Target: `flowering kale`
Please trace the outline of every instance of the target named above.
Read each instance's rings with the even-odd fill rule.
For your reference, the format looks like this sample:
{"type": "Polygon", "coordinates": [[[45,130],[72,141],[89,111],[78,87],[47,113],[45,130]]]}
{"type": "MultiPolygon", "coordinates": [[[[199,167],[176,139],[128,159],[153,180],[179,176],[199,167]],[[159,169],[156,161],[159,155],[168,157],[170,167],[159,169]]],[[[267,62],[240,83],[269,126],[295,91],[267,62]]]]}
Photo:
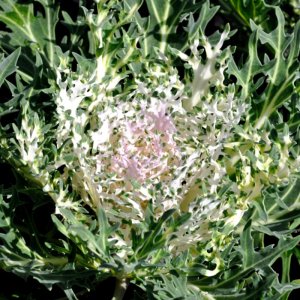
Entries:
{"type": "Polygon", "coordinates": [[[63,6],[63,1],[45,0],[30,1],[4,0],[0,4],[0,20],[5,27],[0,34],[0,75],[1,95],[0,158],[14,170],[17,182],[0,190],[0,267],[21,276],[31,276],[49,288],[56,284],[62,288],[69,299],[77,299],[73,288],[91,289],[99,282],[109,277],[115,277],[117,281],[114,299],[121,299],[129,282],[145,291],[141,299],[235,299],[272,299],[284,294],[285,300],[293,289],[299,288],[299,279],[290,278],[291,257],[299,258],[297,227],[300,223],[299,173],[300,169],[299,142],[299,53],[300,37],[299,8],[296,1],[214,1],[182,0],[110,0],[74,1],[75,10],[63,6]],[[37,223],[32,212],[50,201],[54,211],[47,211],[46,216],[51,215],[51,224],[45,234],[35,224],[28,238],[14,213],[20,206],[29,211],[31,225],[37,223]],[[273,265],[277,258],[282,258],[282,275],[280,279],[273,265]],[[279,241],[276,246],[269,244],[270,237],[279,241]],[[26,201],[33,201],[33,209],[25,205],[26,201]],[[287,25],[284,18],[287,10],[290,14],[287,25]]]}

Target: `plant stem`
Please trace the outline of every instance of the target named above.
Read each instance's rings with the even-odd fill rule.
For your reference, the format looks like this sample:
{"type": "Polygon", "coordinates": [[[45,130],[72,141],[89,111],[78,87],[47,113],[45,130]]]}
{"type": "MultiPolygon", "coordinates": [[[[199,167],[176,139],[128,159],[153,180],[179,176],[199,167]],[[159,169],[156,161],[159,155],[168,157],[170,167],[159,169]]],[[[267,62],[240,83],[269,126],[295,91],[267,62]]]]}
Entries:
{"type": "Polygon", "coordinates": [[[116,281],[114,294],[112,300],[122,300],[125,294],[126,290],[128,286],[129,280],[127,278],[123,278],[119,279],[120,278],[116,278],[116,281]]]}

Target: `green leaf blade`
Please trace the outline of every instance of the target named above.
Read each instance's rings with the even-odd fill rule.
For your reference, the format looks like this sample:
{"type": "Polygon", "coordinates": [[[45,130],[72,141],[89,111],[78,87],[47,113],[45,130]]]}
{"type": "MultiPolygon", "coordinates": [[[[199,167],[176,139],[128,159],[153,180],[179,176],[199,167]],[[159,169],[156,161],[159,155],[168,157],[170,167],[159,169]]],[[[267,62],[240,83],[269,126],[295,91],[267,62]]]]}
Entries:
{"type": "Polygon", "coordinates": [[[19,48],[5,58],[0,62],[0,87],[1,87],[6,77],[7,77],[17,70],[17,62],[20,55],[21,49],[19,48]]]}

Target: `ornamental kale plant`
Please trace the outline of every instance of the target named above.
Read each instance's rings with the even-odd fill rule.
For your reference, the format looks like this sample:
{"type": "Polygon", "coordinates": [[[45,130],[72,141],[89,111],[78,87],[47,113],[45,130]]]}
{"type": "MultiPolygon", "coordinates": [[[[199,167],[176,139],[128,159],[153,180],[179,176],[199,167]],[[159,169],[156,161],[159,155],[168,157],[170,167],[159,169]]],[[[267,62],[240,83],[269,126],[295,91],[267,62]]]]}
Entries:
{"type": "Polygon", "coordinates": [[[81,297],[109,278],[115,278],[115,290],[112,294],[113,299],[151,299],[289,299],[290,292],[300,287],[300,278],[292,274],[291,265],[299,269],[300,258],[299,237],[300,213],[300,149],[299,54],[300,38],[299,1],[282,1],[122,0],[67,1],[45,0],[1,0],[0,5],[0,84],[1,88],[0,125],[0,155],[3,171],[10,179],[2,182],[0,193],[0,268],[27,279],[33,278],[50,290],[58,286],[64,291],[67,299],[87,299],[81,297]],[[126,290],[129,285],[136,292],[130,296],[126,290]]]}

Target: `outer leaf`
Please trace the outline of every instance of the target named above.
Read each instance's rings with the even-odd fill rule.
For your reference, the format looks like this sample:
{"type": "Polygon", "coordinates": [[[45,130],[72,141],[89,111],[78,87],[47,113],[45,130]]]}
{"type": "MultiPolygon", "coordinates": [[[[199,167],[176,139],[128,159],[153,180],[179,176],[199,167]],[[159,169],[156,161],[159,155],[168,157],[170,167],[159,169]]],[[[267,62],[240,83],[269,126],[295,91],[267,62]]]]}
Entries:
{"type": "Polygon", "coordinates": [[[251,117],[249,118],[254,124],[255,128],[259,129],[263,127],[266,121],[281,105],[291,100],[293,94],[298,92],[299,88],[295,86],[295,82],[299,76],[297,68],[299,64],[298,59],[300,46],[300,22],[297,23],[293,33],[289,35],[285,33],[285,23],[283,14],[279,7],[275,7],[275,12],[277,17],[278,23],[277,27],[270,33],[266,33],[260,26],[256,25],[252,22],[251,26],[254,31],[250,37],[249,46],[249,57],[245,64],[239,69],[233,59],[229,64],[228,73],[237,78],[237,84],[241,86],[241,97],[248,100],[252,98],[252,106],[250,112],[251,117]],[[266,55],[263,63],[259,60],[257,50],[257,42],[258,38],[262,44],[267,44],[273,51],[275,58],[271,59],[266,55]],[[256,90],[262,83],[261,79],[265,80],[266,86],[261,94],[257,94],[256,90]],[[254,83],[254,76],[261,73],[261,77],[259,81],[254,83]]]}
{"type": "Polygon", "coordinates": [[[19,48],[16,50],[7,57],[3,59],[0,63],[0,88],[3,83],[6,77],[16,71],[17,67],[17,61],[19,57],[20,53],[20,48],[19,48]]]}
{"type": "Polygon", "coordinates": [[[54,0],[44,0],[38,1],[44,6],[45,12],[45,20],[41,15],[35,16],[34,13],[32,4],[19,4],[14,0],[5,0],[0,2],[0,21],[4,22],[11,30],[12,32],[7,34],[11,41],[11,45],[20,46],[26,46],[28,43],[36,45],[32,48],[36,51],[43,53],[44,57],[48,62],[50,66],[54,66],[54,53],[55,31],[55,26],[58,20],[58,11],[54,7],[54,0]]]}
{"type": "Polygon", "coordinates": [[[253,239],[251,235],[251,220],[249,220],[245,226],[244,228],[244,232],[241,236],[241,245],[243,257],[243,264],[244,268],[246,268],[252,265],[255,261],[255,252],[252,251],[253,247],[254,249],[254,244],[253,239]]]}
{"type": "MultiPolygon", "coordinates": [[[[243,255],[247,262],[246,264],[247,266],[242,268],[238,271],[236,271],[229,277],[215,284],[207,285],[201,285],[196,281],[192,281],[193,284],[198,285],[200,289],[209,291],[227,288],[232,287],[237,283],[237,281],[246,276],[250,273],[257,269],[263,270],[272,264],[282,253],[294,248],[300,241],[300,236],[292,239],[283,239],[279,240],[278,244],[275,248],[269,247],[265,248],[260,252],[255,252],[253,248],[249,249],[241,248],[243,255]],[[252,256],[253,260],[248,258],[252,256]],[[245,253],[250,252],[252,253],[245,253]]],[[[249,244],[249,236],[245,241],[244,245],[249,244]]]]}
{"type": "Polygon", "coordinates": [[[136,12],[135,18],[140,29],[143,34],[142,46],[145,57],[146,56],[155,54],[153,48],[158,48],[160,52],[165,53],[168,44],[169,45],[174,48],[182,50],[186,49],[190,41],[200,32],[204,31],[206,26],[218,9],[218,7],[209,8],[209,0],[200,6],[194,3],[196,1],[190,0],[146,0],[146,1],[150,16],[147,18],[143,18],[136,12]],[[177,33],[177,29],[180,25],[183,18],[188,18],[189,22],[187,28],[187,33],[182,34],[183,29],[177,33]],[[195,21],[193,14],[198,11],[201,6],[201,10],[199,18],[195,21]]]}
{"type": "Polygon", "coordinates": [[[253,218],[255,226],[260,225],[266,226],[272,230],[288,230],[289,224],[300,217],[300,195],[299,191],[300,183],[300,178],[296,177],[291,180],[290,184],[281,191],[266,192],[264,198],[265,207],[266,207],[267,220],[261,220],[257,214],[254,214],[253,218]]]}
{"type": "Polygon", "coordinates": [[[235,16],[242,24],[250,27],[250,20],[254,20],[256,22],[260,24],[266,21],[269,12],[271,8],[270,6],[266,4],[264,0],[231,0],[227,1],[219,0],[218,2],[222,5],[229,14],[235,16]]]}
{"type": "Polygon", "coordinates": [[[227,72],[233,75],[237,78],[237,82],[242,88],[241,93],[241,97],[246,100],[253,90],[251,83],[255,75],[263,71],[261,62],[258,57],[257,50],[257,45],[258,37],[257,32],[253,32],[250,37],[249,42],[249,55],[248,59],[241,69],[239,69],[234,60],[232,56],[230,60],[229,60],[227,72]]]}
{"type": "Polygon", "coordinates": [[[226,295],[222,293],[218,294],[213,294],[214,299],[221,300],[241,299],[246,300],[246,299],[250,300],[255,299],[262,299],[262,294],[268,290],[274,281],[277,275],[273,274],[261,281],[259,285],[255,288],[250,290],[250,288],[247,292],[241,293],[233,293],[229,295],[226,295]]]}
{"type": "Polygon", "coordinates": [[[54,46],[56,41],[55,30],[56,23],[58,22],[58,10],[53,7],[55,7],[54,3],[56,3],[52,0],[35,0],[41,3],[44,7],[45,11],[46,22],[47,26],[43,28],[44,39],[47,41],[46,46],[47,51],[46,51],[50,66],[53,67],[54,65],[54,57],[55,53],[54,46]]]}
{"type": "Polygon", "coordinates": [[[294,33],[290,35],[286,35],[284,31],[285,27],[284,17],[280,8],[276,7],[276,14],[278,21],[278,25],[276,29],[270,33],[266,33],[257,26],[252,26],[258,29],[259,38],[263,44],[268,43],[274,50],[273,68],[270,68],[267,73],[270,83],[265,91],[264,97],[265,101],[256,121],[255,128],[261,128],[265,122],[277,108],[290,99],[295,89],[294,83],[297,78],[299,78],[299,70],[297,71],[299,64],[298,59],[300,48],[300,21],[295,25],[294,33]]]}
{"type": "Polygon", "coordinates": [[[16,267],[13,272],[21,276],[27,278],[28,276],[32,276],[49,289],[51,289],[54,284],[58,284],[64,288],[68,288],[75,284],[87,287],[91,280],[98,272],[94,270],[81,270],[75,271],[72,265],[62,270],[53,270],[50,273],[49,270],[30,270],[29,267],[26,271],[26,268],[16,267]]]}
{"type": "Polygon", "coordinates": [[[167,0],[169,1],[159,0],[146,0],[147,4],[150,14],[150,24],[149,31],[157,31],[151,36],[159,42],[157,46],[162,53],[164,53],[166,49],[168,37],[174,30],[179,18],[189,1],[174,1],[167,0]]]}
{"type": "Polygon", "coordinates": [[[152,224],[153,228],[151,228],[151,231],[147,232],[144,239],[141,242],[137,251],[137,253],[136,257],[140,259],[145,257],[151,253],[153,251],[158,249],[162,246],[163,246],[166,241],[166,237],[163,234],[164,226],[167,221],[171,218],[175,211],[176,210],[169,210],[165,212],[164,213],[157,223],[152,224]]]}
{"type": "MultiPolygon", "coordinates": [[[[203,297],[197,289],[193,290],[194,289],[190,286],[188,284],[186,277],[180,276],[173,276],[175,275],[166,276],[162,275],[161,278],[162,282],[158,280],[153,282],[153,286],[154,290],[152,292],[154,297],[159,300],[178,299],[193,300],[208,299],[203,297]]],[[[149,285],[149,282],[145,283],[149,285]]]]}

